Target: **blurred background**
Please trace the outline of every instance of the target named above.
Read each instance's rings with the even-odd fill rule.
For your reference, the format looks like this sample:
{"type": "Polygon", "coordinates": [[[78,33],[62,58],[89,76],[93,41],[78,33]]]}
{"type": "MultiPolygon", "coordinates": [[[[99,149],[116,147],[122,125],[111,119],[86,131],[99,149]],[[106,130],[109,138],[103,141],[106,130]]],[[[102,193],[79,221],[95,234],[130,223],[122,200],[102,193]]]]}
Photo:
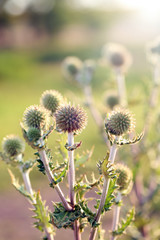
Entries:
{"type": "MultiPolygon", "coordinates": [[[[102,47],[106,42],[113,42],[120,43],[126,46],[133,56],[133,63],[126,77],[127,90],[129,99],[132,103],[129,108],[135,113],[137,125],[136,126],[136,132],[142,132],[144,123],[144,111],[147,106],[147,101],[149,92],[151,85],[152,69],[146,58],[146,46],[147,42],[151,41],[160,34],[160,2],[156,0],[136,0],[132,1],[124,0],[0,0],[0,141],[7,135],[12,133],[22,136],[21,130],[19,125],[25,108],[33,104],[39,104],[39,99],[43,91],[49,89],[55,89],[59,91],[72,102],[79,103],[83,106],[85,100],[82,91],[76,84],[67,82],[62,75],[61,64],[64,58],[68,56],[78,56],[81,60],[92,59],[100,63],[102,47]]],[[[31,220],[32,213],[29,209],[30,207],[28,203],[12,186],[6,165],[1,160],[0,165],[0,240],[40,239],[40,233],[36,230],[32,228],[33,220],[31,220]]],[[[88,110],[89,123],[86,129],[76,140],[83,140],[82,148],[85,150],[90,149],[94,144],[95,148],[92,161],[87,163],[87,171],[94,171],[97,175],[96,162],[104,157],[107,149],[91,116],[88,110]]],[[[101,63],[97,68],[92,82],[93,94],[96,100],[96,104],[104,116],[105,110],[104,98],[105,92],[111,88],[116,88],[113,75],[110,69],[101,63]]],[[[54,191],[48,187],[47,179],[43,176],[35,169],[31,174],[31,178],[33,182],[33,186],[36,190],[40,189],[43,199],[47,199],[47,203],[51,206],[51,200],[58,200],[58,197],[54,196],[54,191]]],[[[66,240],[72,238],[72,233],[67,230],[69,235],[65,234],[65,230],[57,231],[57,240],[61,240],[64,233],[66,240]]],[[[49,140],[49,145],[52,149],[54,156],[55,142],[59,134],[53,133],[49,140]]],[[[33,151],[26,145],[25,160],[34,158],[33,151]]],[[[154,132],[149,135],[150,140],[154,139],[154,132]]],[[[21,180],[19,173],[14,169],[13,171],[18,175],[21,180]]],[[[84,171],[82,168],[79,173],[84,171]]]]}

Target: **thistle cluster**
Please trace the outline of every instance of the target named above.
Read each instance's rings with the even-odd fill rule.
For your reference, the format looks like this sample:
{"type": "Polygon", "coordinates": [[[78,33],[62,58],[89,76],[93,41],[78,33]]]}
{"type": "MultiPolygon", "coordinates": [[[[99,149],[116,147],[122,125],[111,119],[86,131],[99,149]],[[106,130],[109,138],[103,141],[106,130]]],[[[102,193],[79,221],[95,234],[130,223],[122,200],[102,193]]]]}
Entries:
{"type": "Polygon", "coordinates": [[[15,157],[24,152],[25,148],[25,145],[23,140],[17,136],[13,135],[9,135],[5,137],[2,142],[2,148],[5,155],[9,157],[15,157]]]}
{"type": "Polygon", "coordinates": [[[127,110],[121,109],[119,108],[114,111],[111,112],[106,119],[105,125],[106,131],[113,135],[118,136],[122,136],[122,135],[130,132],[133,131],[133,130],[135,126],[135,122],[131,113],[127,110]]]}
{"type": "Polygon", "coordinates": [[[115,167],[115,171],[117,174],[117,182],[116,182],[118,186],[118,190],[122,193],[121,194],[125,195],[129,194],[130,190],[131,192],[133,181],[132,183],[133,177],[133,175],[131,171],[128,167],[123,164],[122,164],[118,163],[120,164],[115,164],[114,169],[115,167]]]}
{"type": "Polygon", "coordinates": [[[76,107],[69,104],[68,105],[64,105],[59,107],[55,114],[56,120],[56,126],[59,131],[71,133],[70,132],[78,133],[82,131],[85,127],[87,123],[87,116],[84,110],[79,106],[76,107]]]}
{"type": "Polygon", "coordinates": [[[124,71],[126,71],[130,66],[132,62],[132,59],[130,54],[127,49],[123,46],[119,44],[112,43],[108,43],[106,44],[105,44],[102,50],[102,54],[107,60],[111,65],[112,66],[117,69],[118,68],[124,71]]]}

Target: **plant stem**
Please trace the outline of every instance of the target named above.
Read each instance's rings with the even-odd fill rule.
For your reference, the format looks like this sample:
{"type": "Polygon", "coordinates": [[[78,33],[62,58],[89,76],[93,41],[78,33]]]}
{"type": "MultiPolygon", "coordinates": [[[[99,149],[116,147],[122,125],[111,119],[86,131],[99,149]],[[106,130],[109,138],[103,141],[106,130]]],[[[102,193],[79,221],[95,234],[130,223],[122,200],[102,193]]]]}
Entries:
{"type": "Polygon", "coordinates": [[[45,233],[47,237],[47,240],[54,240],[53,234],[50,233],[47,228],[44,228],[45,233]]]}
{"type": "MultiPolygon", "coordinates": [[[[74,151],[68,151],[69,165],[68,181],[69,183],[69,191],[70,201],[73,208],[75,203],[74,194],[75,196],[74,192],[75,178],[75,173],[74,158],[74,151]]],[[[68,146],[72,146],[74,143],[74,137],[72,132],[70,133],[68,133],[68,146]]]]}
{"type": "MultiPolygon", "coordinates": [[[[75,195],[74,191],[75,179],[75,173],[74,156],[74,151],[68,151],[69,165],[68,181],[69,185],[69,192],[70,200],[72,208],[73,209],[74,209],[75,203],[75,195]]],[[[74,223],[74,236],[75,240],[81,240],[81,238],[79,226],[79,222],[77,219],[74,223]]],[[[68,133],[68,146],[72,146],[74,143],[74,137],[73,132],[69,132],[71,133],[68,133]]]]}
{"type": "MultiPolygon", "coordinates": [[[[113,219],[112,228],[112,232],[116,231],[118,229],[119,219],[121,206],[120,206],[116,204],[115,206],[113,219]]],[[[120,192],[118,192],[116,199],[117,204],[119,202],[119,200],[120,202],[122,197],[120,192]]],[[[115,240],[116,238],[117,237],[112,235],[111,240],[115,240]]]]}
{"type": "Polygon", "coordinates": [[[101,116],[101,115],[95,106],[92,93],[92,89],[90,85],[85,85],[83,89],[84,90],[84,94],[86,98],[86,102],[89,109],[95,122],[99,129],[101,134],[102,134],[104,140],[108,146],[109,148],[109,142],[107,136],[104,132],[103,126],[104,124],[104,122],[101,116]]]}
{"type": "MultiPolygon", "coordinates": [[[[39,151],[40,156],[45,168],[46,174],[50,183],[53,183],[54,178],[50,168],[49,165],[49,163],[45,150],[40,150],[42,151],[39,151]]],[[[63,205],[67,211],[71,211],[72,209],[71,207],[66,200],[62,191],[59,185],[58,184],[54,187],[58,194],[61,200],[63,205]]]]}
{"type": "Polygon", "coordinates": [[[122,75],[122,71],[119,69],[117,69],[115,70],[117,83],[118,91],[119,98],[120,104],[120,106],[125,107],[128,105],[127,100],[126,91],[125,78],[123,73],[122,75]]]}
{"type": "MultiPolygon", "coordinates": [[[[105,203],[106,197],[107,195],[110,182],[110,178],[108,179],[104,178],[104,181],[102,193],[99,207],[97,213],[95,217],[95,222],[99,223],[101,217],[101,213],[105,203]]],[[[117,150],[117,145],[115,144],[114,143],[111,147],[109,157],[108,161],[109,160],[112,165],[114,162],[117,150]]],[[[89,240],[94,240],[97,232],[97,228],[93,227],[91,230],[89,238],[89,240]]]]}

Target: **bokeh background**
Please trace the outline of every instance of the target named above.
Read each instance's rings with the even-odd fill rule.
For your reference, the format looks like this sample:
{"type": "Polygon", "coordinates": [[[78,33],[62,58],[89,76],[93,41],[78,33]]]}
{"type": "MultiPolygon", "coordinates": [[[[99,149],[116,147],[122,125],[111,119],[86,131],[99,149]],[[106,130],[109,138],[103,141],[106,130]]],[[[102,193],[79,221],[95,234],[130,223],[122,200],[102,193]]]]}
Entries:
{"type": "MultiPolygon", "coordinates": [[[[67,82],[62,74],[61,63],[66,56],[76,56],[83,60],[91,58],[98,62],[101,62],[101,50],[103,45],[107,42],[116,42],[125,45],[129,50],[133,56],[133,63],[126,77],[128,97],[131,103],[130,108],[136,115],[136,132],[142,132],[144,121],[144,111],[147,106],[148,96],[151,85],[152,69],[146,58],[146,46],[147,42],[152,40],[160,34],[160,2],[155,0],[128,1],[126,0],[94,0],[0,0],[0,141],[8,134],[13,133],[22,136],[21,129],[19,124],[21,120],[25,108],[33,104],[39,104],[39,99],[43,91],[49,89],[55,89],[59,91],[72,102],[84,104],[84,97],[82,91],[76,84],[67,82]]],[[[6,165],[1,160],[0,165],[0,240],[40,239],[40,233],[36,230],[32,228],[33,220],[31,220],[32,213],[29,209],[30,207],[28,203],[12,186],[6,165]]],[[[92,161],[88,162],[86,168],[79,170],[78,174],[84,171],[89,173],[93,170],[97,175],[96,162],[104,157],[107,149],[91,116],[88,110],[88,123],[86,130],[75,139],[83,141],[82,149],[85,150],[89,149],[94,145],[95,149],[93,154],[92,161]]],[[[105,92],[111,88],[116,88],[114,77],[110,68],[101,63],[96,69],[92,84],[96,105],[104,116],[105,108],[104,98],[105,92]]],[[[31,178],[33,182],[33,186],[37,191],[39,188],[43,197],[51,207],[51,201],[57,201],[58,199],[53,190],[49,188],[47,179],[43,176],[35,169],[31,174],[31,178]]],[[[57,240],[63,239],[64,234],[66,240],[72,238],[72,233],[67,230],[57,231],[57,240]]],[[[54,133],[49,140],[49,146],[52,148],[53,156],[58,134],[54,133]]],[[[25,160],[34,158],[33,151],[26,145],[25,160]]],[[[154,134],[150,133],[149,137],[150,141],[154,138],[154,134]]],[[[13,170],[21,180],[19,173],[14,168],[13,170]]]]}

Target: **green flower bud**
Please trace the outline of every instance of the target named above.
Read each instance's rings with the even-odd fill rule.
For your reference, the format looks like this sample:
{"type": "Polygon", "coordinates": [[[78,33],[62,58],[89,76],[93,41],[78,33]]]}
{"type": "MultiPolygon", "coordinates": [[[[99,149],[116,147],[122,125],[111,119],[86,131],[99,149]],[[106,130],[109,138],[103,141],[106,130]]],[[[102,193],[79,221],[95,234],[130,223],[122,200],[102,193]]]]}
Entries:
{"type": "Polygon", "coordinates": [[[29,107],[25,110],[23,117],[24,124],[29,128],[32,128],[30,127],[41,129],[46,128],[49,122],[49,115],[48,111],[44,108],[40,106],[36,105],[33,105],[29,107]]]}
{"type": "Polygon", "coordinates": [[[27,135],[29,140],[32,141],[36,141],[40,139],[41,135],[41,133],[39,129],[37,128],[32,127],[28,129],[27,135]]]}
{"type": "Polygon", "coordinates": [[[119,44],[111,43],[107,43],[103,48],[102,52],[104,57],[107,58],[107,59],[112,66],[116,68],[121,68],[125,70],[131,65],[132,59],[130,54],[125,47],[119,44]]]}
{"type": "Polygon", "coordinates": [[[126,166],[122,164],[115,164],[115,170],[118,175],[117,180],[117,184],[119,188],[118,189],[121,193],[125,195],[129,193],[131,191],[132,185],[133,175],[130,169],[126,166]]]}
{"type": "Polygon", "coordinates": [[[81,60],[76,57],[75,57],[69,56],[71,57],[67,57],[63,62],[62,66],[64,74],[65,77],[70,78],[75,78],[75,77],[79,72],[81,69],[83,65],[81,61],[81,60]]]}
{"type": "Polygon", "coordinates": [[[113,135],[120,136],[126,133],[132,132],[131,131],[135,128],[134,121],[132,114],[127,110],[121,109],[116,109],[116,110],[111,112],[107,118],[105,123],[106,131],[113,135]]]}
{"type": "Polygon", "coordinates": [[[66,105],[59,107],[55,114],[56,120],[56,125],[58,130],[65,132],[77,132],[75,133],[81,132],[82,129],[84,129],[87,123],[87,116],[84,110],[79,106],[76,107],[69,104],[70,105],[66,105]]]}
{"type": "Polygon", "coordinates": [[[2,147],[5,154],[10,157],[14,157],[24,152],[25,148],[25,145],[22,139],[21,139],[17,136],[13,135],[9,135],[5,137],[2,142],[2,147]]]}
{"type": "Polygon", "coordinates": [[[42,95],[40,101],[42,106],[43,105],[47,110],[51,111],[52,114],[55,113],[55,112],[61,103],[62,103],[63,99],[62,95],[57,91],[53,90],[46,90],[42,95]]]}

